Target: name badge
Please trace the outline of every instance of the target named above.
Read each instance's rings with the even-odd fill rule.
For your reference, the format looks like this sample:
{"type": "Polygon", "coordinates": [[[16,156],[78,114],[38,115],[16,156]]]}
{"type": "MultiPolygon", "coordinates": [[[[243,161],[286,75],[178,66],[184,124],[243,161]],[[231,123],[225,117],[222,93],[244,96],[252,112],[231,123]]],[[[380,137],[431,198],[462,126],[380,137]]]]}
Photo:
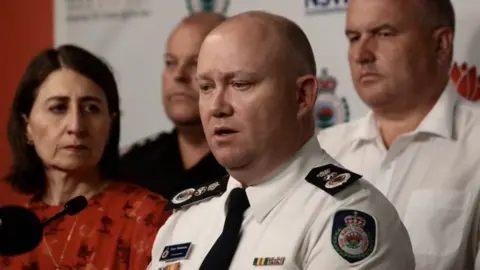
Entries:
{"type": "Polygon", "coordinates": [[[182,244],[170,245],[165,247],[162,253],[161,257],[159,261],[171,261],[175,260],[186,259],[188,256],[189,252],[191,248],[191,243],[180,243],[182,244]]]}

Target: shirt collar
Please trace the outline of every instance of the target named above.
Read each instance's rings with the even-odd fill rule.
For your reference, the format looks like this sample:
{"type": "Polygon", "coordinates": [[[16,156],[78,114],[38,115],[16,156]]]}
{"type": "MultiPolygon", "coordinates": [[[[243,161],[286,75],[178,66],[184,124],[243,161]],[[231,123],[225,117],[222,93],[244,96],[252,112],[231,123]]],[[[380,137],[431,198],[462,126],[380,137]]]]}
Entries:
{"type": "Polygon", "coordinates": [[[376,122],[374,118],[373,113],[372,111],[369,111],[363,118],[359,119],[359,124],[355,133],[353,133],[358,135],[353,138],[353,139],[357,141],[367,141],[372,140],[378,137],[379,136],[378,129],[376,122]]]}
{"type": "MultiPolygon", "coordinates": [[[[458,99],[458,95],[453,84],[450,81],[432,109],[423,120],[417,128],[412,134],[424,133],[431,134],[447,138],[453,138],[453,129],[455,109],[458,99]]],[[[372,112],[370,110],[363,118],[359,119],[359,123],[354,140],[358,142],[373,140],[379,137],[378,128],[372,112]]]]}
{"type": "Polygon", "coordinates": [[[458,95],[453,84],[449,83],[439,99],[433,108],[417,128],[415,133],[427,133],[440,136],[449,139],[453,138],[453,130],[454,120],[455,106],[458,100],[458,95]]]}
{"type": "MultiPolygon", "coordinates": [[[[320,146],[318,141],[314,135],[299,151],[297,151],[291,159],[283,164],[270,175],[268,176],[258,185],[248,187],[246,191],[254,216],[258,223],[262,222],[267,215],[282,199],[288,195],[288,191],[302,182],[311,169],[320,165],[325,159],[328,156],[320,146]]],[[[236,180],[230,176],[227,190],[243,186],[236,180]]]]}

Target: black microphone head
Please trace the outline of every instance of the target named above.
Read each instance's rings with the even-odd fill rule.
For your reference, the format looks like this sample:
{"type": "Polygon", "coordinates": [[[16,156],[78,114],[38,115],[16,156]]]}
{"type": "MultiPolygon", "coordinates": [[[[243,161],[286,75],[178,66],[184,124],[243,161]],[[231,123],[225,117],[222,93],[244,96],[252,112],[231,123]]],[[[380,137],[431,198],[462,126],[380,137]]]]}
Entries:
{"type": "Polygon", "coordinates": [[[5,256],[13,256],[26,253],[36,248],[41,242],[43,235],[43,227],[38,217],[32,212],[25,208],[18,206],[8,206],[0,208],[0,218],[1,222],[0,227],[0,255],[5,256]]]}
{"type": "Polygon", "coordinates": [[[78,196],[66,202],[64,206],[64,212],[69,215],[72,216],[77,214],[88,206],[88,204],[87,199],[83,196],[78,196]]]}

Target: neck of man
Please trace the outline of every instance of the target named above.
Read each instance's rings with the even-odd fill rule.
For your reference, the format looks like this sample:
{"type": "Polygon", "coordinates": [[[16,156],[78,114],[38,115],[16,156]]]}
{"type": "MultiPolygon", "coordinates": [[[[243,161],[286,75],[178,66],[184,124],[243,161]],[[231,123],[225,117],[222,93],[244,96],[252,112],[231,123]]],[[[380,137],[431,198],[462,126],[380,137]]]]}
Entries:
{"type": "Polygon", "coordinates": [[[376,123],[386,149],[389,149],[398,137],[402,135],[413,131],[418,128],[418,127],[435,105],[442,94],[446,84],[446,83],[439,86],[431,86],[431,89],[425,89],[425,93],[429,93],[427,95],[417,96],[413,99],[410,98],[402,103],[398,101],[395,101],[391,104],[378,108],[372,109],[376,123]],[[416,100],[415,104],[412,100],[416,100]]]}
{"type": "Polygon", "coordinates": [[[42,200],[47,204],[56,206],[64,204],[71,199],[78,196],[84,196],[89,199],[100,192],[106,187],[107,183],[103,181],[98,170],[75,172],[66,172],[51,168],[46,171],[46,190],[42,200]]]}
{"type": "Polygon", "coordinates": [[[314,135],[315,129],[315,124],[313,118],[312,121],[305,121],[296,127],[292,128],[292,130],[301,131],[288,136],[282,137],[283,144],[275,149],[269,149],[261,153],[259,157],[256,158],[244,166],[237,168],[227,168],[228,173],[245,187],[261,184],[267,178],[273,174],[292,158],[314,135]]]}
{"type": "Polygon", "coordinates": [[[176,127],[178,139],[178,145],[181,156],[182,157],[183,167],[188,170],[194,166],[203,158],[207,155],[210,151],[208,144],[206,140],[202,126],[201,125],[178,126],[176,127]]]}

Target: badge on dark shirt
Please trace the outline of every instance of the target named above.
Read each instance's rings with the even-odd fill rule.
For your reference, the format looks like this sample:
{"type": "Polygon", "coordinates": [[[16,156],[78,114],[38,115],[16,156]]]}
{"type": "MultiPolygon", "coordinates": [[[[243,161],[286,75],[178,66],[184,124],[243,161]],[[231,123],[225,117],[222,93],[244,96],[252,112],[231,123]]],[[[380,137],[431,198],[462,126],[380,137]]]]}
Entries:
{"type": "Polygon", "coordinates": [[[350,171],[332,164],[329,164],[324,166],[313,168],[305,178],[308,182],[320,188],[328,193],[333,196],[361,178],[363,177],[350,171]]]}
{"type": "Polygon", "coordinates": [[[192,204],[200,202],[207,199],[215,196],[219,196],[225,192],[227,187],[228,179],[228,175],[218,180],[201,186],[197,188],[189,188],[182,191],[175,195],[168,203],[165,208],[165,210],[178,209],[185,207],[192,204]]]}

